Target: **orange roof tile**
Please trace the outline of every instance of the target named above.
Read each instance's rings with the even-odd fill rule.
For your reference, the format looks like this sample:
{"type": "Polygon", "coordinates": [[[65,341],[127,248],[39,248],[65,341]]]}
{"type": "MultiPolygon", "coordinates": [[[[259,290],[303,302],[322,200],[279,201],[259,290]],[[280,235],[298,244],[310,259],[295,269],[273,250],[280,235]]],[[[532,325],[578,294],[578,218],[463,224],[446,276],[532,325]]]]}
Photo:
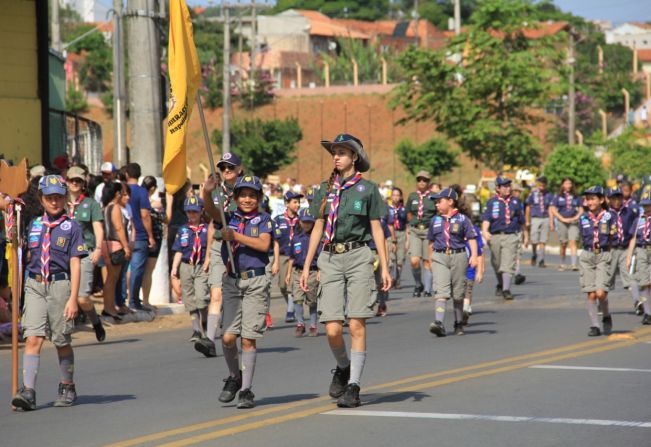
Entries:
{"type": "Polygon", "coordinates": [[[638,58],[640,62],[651,62],[651,49],[638,49],[638,58]]]}
{"type": "Polygon", "coordinates": [[[651,25],[650,23],[638,22],[630,22],[630,24],[640,28],[651,30],[651,25]]]}
{"type": "Polygon", "coordinates": [[[363,32],[348,28],[345,26],[317,11],[303,10],[294,10],[307,19],[310,24],[310,35],[330,37],[348,37],[354,39],[368,40],[370,36],[363,32]]]}

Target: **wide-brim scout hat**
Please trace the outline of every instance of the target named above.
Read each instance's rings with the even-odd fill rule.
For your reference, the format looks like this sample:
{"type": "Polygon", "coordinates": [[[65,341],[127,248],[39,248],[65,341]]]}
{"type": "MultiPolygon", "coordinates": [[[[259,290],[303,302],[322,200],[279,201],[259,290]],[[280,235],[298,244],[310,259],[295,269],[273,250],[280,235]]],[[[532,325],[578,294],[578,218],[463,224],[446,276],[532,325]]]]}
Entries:
{"type": "Polygon", "coordinates": [[[63,178],[59,175],[48,175],[40,178],[38,190],[44,195],[50,195],[54,194],[65,195],[67,192],[67,186],[63,178]]]}
{"type": "Polygon", "coordinates": [[[447,189],[444,189],[438,193],[434,194],[429,197],[432,200],[447,199],[458,200],[458,195],[456,191],[454,189],[450,188],[445,188],[447,189]]]}
{"type": "Polygon", "coordinates": [[[259,192],[263,191],[262,190],[262,184],[257,176],[250,176],[242,176],[238,178],[234,187],[234,191],[244,188],[249,188],[259,192]]]}
{"type": "Polygon", "coordinates": [[[226,152],[228,153],[224,153],[218,162],[217,165],[218,168],[224,165],[228,165],[232,167],[238,166],[241,165],[241,159],[235,154],[231,152],[226,152]]]}
{"type": "Polygon", "coordinates": [[[616,196],[622,196],[623,198],[623,193],[621,189],[622,188],[616,187],[618,188],[609,188],[607,192],[607,197],[610,198],[616,196]]]}
{"type": "Polygon", "coordinates": [[[358,159],[355,163],[356,169],[361,172],[367,172],[370,168],[370,163],[369,158],[363,147],[362,142],[357,138],[348,134],[340,134],[332,141],[322,140],[321,144],[332,156],[334,152],[333,148],[336,146],[343,146],[351,150],[358,155],[358,159]]]}
{"type": "Polygon", "coordinates": [[[310,214],[309,209],[305,208],[306,209],[301,209],[298,214],[299,216],[299,220],[303,222],[312,222],[316,221],[314,216],[310,214]]]}
{"type": "Polygon", "coordinates": [[[424,178],[427,179],[428,182],[431,181],[432,177],[430,173],[424,170],[420,170],[416,175],[416,179],[420,178],[424,178]]]}
{"type": "Polygon", "coordinates": [[[497,186],[501,186],[510,185],[512,182],[512,180],[506,177],[500,176],[498,176],[496,180],[496,184],[497,186]]]}
{"type": "Polygon", "coordinates": [[[68,171],[66,175],[66,176],[68,180],[77,179],[84,181],[86,180],[85,175],[85,171],[81,168],[77,166],[72,166],[68,171]]]}
{"type": "Polygon", "coordinates": [[[511,186],[512,191],[523,191],[523,188],[521,184],[517,182],[513,183],[512,184],[512,188],[511,186]]]}
{"type": "Polygon", "coordinates": [[[296,193],[292,191],[287,191],[284,196],[284,201],[287,202],[288,202],[293,199],[300,199],[304,197],[304,195],[299,193],[296,193]]]}
{"type": "Polygon", "coordinates": [[[187,197],[184,202],[183,207],[184,212],[192,211],[201,212],[203,209],[204,203],[202,199],[198,197],[193,195],[194,196],[187,197]]]}
{"type": "Polygon", "coordinates": [[[583,192],[584,197],[585,196],[590,195],[594,195],[604,197],[605,195],[604,189],[601,185],[596,185],[589,188],[583,192]]]}

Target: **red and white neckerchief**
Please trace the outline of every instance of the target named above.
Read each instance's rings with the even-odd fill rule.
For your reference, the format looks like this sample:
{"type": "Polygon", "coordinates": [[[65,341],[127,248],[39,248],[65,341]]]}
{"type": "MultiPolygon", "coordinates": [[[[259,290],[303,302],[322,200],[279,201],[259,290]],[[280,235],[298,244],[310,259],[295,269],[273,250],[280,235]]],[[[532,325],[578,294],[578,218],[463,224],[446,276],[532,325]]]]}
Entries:
{"type": "Polygon", "coordinates": [[[599,214],[596,217],[592,212],[588,212],[588,216],[592,222],[593,230],[593,249],[597,249],[601,247],[599,247],[599,223],[601,219],[605,213],[605,210],[601,210],[599,214]]]}
{"type": "Polygon", "coordinates": [[[651,215],[645,215],[641,217],[645,217],[645,221],[643,229],[643,238],[645,243],[648,243],[651,235],[651,215]]]}
{"type": "MultiPolygon", "coordinates": [[[[223,211],[227,213],[232,197],[232,190],[231,192],[224,181],[221,185],[221,195],[222,195],[221,199],[223,211]]],[[[218,206],[217,197],[216,195],[213,201],[218,206]]],[[[215,194],[220,194],[218,190],[215,194]]]]}
{"type": "Polygon", "coordinates": [[[539,200],[539,204],[540,212],[543,216],[545,212],[545,196],[544,191],[538,190],[539,200]]]}
{"type": "Polygon", "coordinates": [[[417,215],[418,220],[422,220],[422,219],[424,212],[424,199],[431,193],[428,191],[421,193],[420,191],[416,191],[419,197],[419,201],[417,215]]]}
{"type": "Polygon", "coordinates": [[[573,196],[572,196],[567,192],[564,193],[565,201],[565,207],[567,211],[568,211],[572,210],[573,206],[573,196]]]}
{"type": "Polygon", "coordinates": [[[501,194],[496,194],[496,196],[497,200],[503,203],[505,207],[505,216],[504,214],[506,226],[507,225],[509,225],[511,221],[511,211],[509,205],[511,195],[509,195],[504,198],[499,195],[501,194]]]}
{"type": "MultiPolygon", "coordinates": [[[[240,234],[244,234],[246,223],[259,216],[259,212],[257,210],[249,213],[244,213],[238,210],[233,213],[238,220],[238,226],[236,232],[240,234]]],[[[241,244],[233,240],[231,243],[232,253],[234,258],[239,247],[241,244]]],[[[236,268],[229,263],[229,272],[234,272],[236,268]]]]}
{"type": "Polygon", "coordinates": [[[394,229],[399,230],[401,226],[399,218],[400,211],[404,209],[403,205],[399,202],[398,206],[393,206],[394,212],[394,222],[393,220],[394,229]]]}
{"type": "Polygon", "coordinates": [[[53,222],[50,222],[47,213],[45,213],[42,218],[42,222],[46,229],[43,238],[41,246],[41,255],[40,259],[41,263],[41,274],[44,282],[48,284],[49,273],[50,251],[50,245],[51,231],[60,224],[68,219],[68,215],[64,214],[53,222]]]}
{"type": "Polygon", "coordinates": [[[444,224],[443,229],[444,236],[446,248],[450,249],[450,221],[454,216],[458,214],[458,211],[459,210],[455,209],[447,215],[441,216],[445,219],[443,219],[444,224]]]}
{"type": "Polygon", "coordinates": [[[623,222],[621,214],[625,208],[622,206],[619,210],[611,209],[615,214],[617,217],[617,232],[618,244],[622,244],[624,241],[624,239],[623,222]]]}
{"type": "Polygon", "coordinates": [[[197,226],[188,224],[189,229],[194,232],[194,241],[190,258],[190,264],[194,265],[198,264],[200,260],[202,251],[201,238],[200,236],[205,226],[203,223],[202,223],[197,226]]]}
{"type": "Polygon", "coordinates": [[[362,175],[358,170],[352,178],[342,185],[340,185],[340,178],[338,174],[334,181],[333,186],[335,192],[335,196],[331,202],[326,224],[324,239],[324,247],[333,241],[335,233],[335,228],[340,200],[341,193],[353,186],[361,180],[362,175]]]}
{"type": "Polygon", "coordinates": [[[71,218],[74,219],[75,215],[75,211],[76,209],[81,203],[85,198],[85,194],[80,194],[80,195],[76,201],[74,200],[68,202],[69,215],[73,217],[71,218]]]}
{"type": "Polygon", "coordinates": [[[289,237],[290,245],[294,238],[294,236],[295,228],[299,220],[298,215],[295,214],[294,217],[289,217],[288,211],[285,211],[283,215],[283,216],[288,223],[289,227],[289,237]]]}

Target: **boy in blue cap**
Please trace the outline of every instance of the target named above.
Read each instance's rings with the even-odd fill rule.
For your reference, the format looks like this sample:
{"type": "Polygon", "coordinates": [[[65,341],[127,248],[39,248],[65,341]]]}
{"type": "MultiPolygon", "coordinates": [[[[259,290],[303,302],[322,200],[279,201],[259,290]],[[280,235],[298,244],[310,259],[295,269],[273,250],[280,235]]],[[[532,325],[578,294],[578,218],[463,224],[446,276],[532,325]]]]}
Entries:
{"type": "Polygon", "coordinates": [[[307,305],[309,309],[310,323],[308,335],[314,337],[318,335],[317,322],[317,300],[318,278],[317,258],[321,250],[321,245],[317,250],[317,257],[314,258],[309,268],[310,272],[308,281],[309,291],[306,292],[300,288],[300,278],[304,265],[312,230],[314,226],[315,218],[310,213],[308,209],[303,209],[299,211],[299,216],[301,231],[295,235],[291,244],[289,264],[286,275],[284,279],[287,287],[291,290],[295,306],[294,312],[297,320],[297,325],[295,331],[295,336],[300,337],[306,332],[303,311],[303,304],[307,305]]]}
{"type": "Polygon", "coordinates": [[[71,335],[78,310],[77,300],[80,282],[81,259],[87,255],[82,228],[65,214],[65,204],[67,187],[62,177],[57,175],[49,175],[41,178],[39,182],[39,196],[46,213],[33,220],[29,227],[28,240],[28,259],[24,289],[25,301],[22,322],[26,339],[23,360],[23,385],[12,399],[12,406],[28,411],[36,409],[35,386],[40,360],[40,352],[46,337],[50,338],[57,351],[61,375],[55,407],[67,407],[73,405],[77,397],[73,376],[74,368],[74,354],[71,345],[71,335]]]}
{"type": "Polygon", "coordinates": [[[203,200],[194,195],[185,199],[183,207],[188,219],[187,224],[181,226],[176,235],[172,248],[174,255],[171,275],[180,279],[184,306],[191,316],[193,332],[190,341],[195,343],[195,349],[208,357],[216,357],[214,342],[206,337],[203,327],[207,319],[207,310],[210,299],[210,290],[208,274],[210,263],[208,248],[208,228],[202,221],[203,200]]]}

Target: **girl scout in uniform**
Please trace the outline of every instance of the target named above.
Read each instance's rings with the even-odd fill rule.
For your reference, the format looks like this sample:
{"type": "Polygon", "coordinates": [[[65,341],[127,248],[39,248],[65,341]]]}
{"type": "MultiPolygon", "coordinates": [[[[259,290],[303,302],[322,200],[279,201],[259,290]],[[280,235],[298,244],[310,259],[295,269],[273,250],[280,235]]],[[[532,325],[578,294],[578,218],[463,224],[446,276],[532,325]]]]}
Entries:
{"type": "Polygon", "coordinates": [[[627,256],[627,270],[630,268],[633,256],[636,256],[634,278],[641,289],[641,296],[640,300],[642,304],[644,314],[642,324],[647,325],[651,325],[651,195],[646,193],[641,196],[640,205],[643,211],[639,216],[632,228],[630,232],[632,237],[630,241],[627,256]]]}
{"type": "Polygon", "coordinates": [[[84,239],[89,255],[81,259],[80,268],[81,272],[79,294],[78,293],[79,306],[91,322],[98,341],[104,341],[106,334],[104,328],[95,310],[94,305],[90,299],[93,287],[94,269],[102,255],[102,247],[104,239],[103,217],[100,205],[91,197],[85,195],[86,184],[84,171],[80,167],[74,166],[67,171],[68,189],[68,198],[67,211],[72,220],[78,223],[82,229],[84,239]]]}
{"type": "Polygon", "coordinates": [[[403,201],[403,194],[401,188],[393,188],[391,198],[392,204],[389,210],[389,217],[388,222],[393,228],[393,233],[391,243],[391,260],[393,275],[393,285],[396,289],[400,289],[400,281],[403,264],[405,259],[406,245],[407,213],[403,201]]]}
{"type": "Polygon", "coordinates": [[[313,202],[311,212],[316,218],[300,282],[301,289],[309,291],[310,266],[323,236],[323,250],[317,259],[320,276],[319,314],[321,323],[325,323],[329,344],[337,363],[329,391],[330,396],[338,399],[337,404],[342,407],[355,407],[360,405],[359,394],[361,377],[366,357],[366,319],[375,316],[376,289],[373,268],[375,258],[367,244],[372,238],[377,246],[384,290],[388,290],[391,284],[380,218],[386,213],[386,207],[376,185],[362,178],[362,172],[369,171],[370,163],[360,140],[348,134],[339,134],[334,141],[321,141],[322,146],[333,156],[334,169],[328,181],[321,184],[313,202]],[[343,334],[343,325],[347,314],[352,342],[350,359],[347,354],[343,334]]]}
{"type": "Polygon", "coordinates": [[[577,263],[577,240],[579,236],[578,220],[583,212],[581,199],[575,192],[573,181],[569,178],[564,178],[561,182],[560,193],[554,197],[550,211],[552,217],[556,219],[556,226],[560,243],[560,252],[561,264],[558,270],[563,271],[566,269],[566,250],[569,242],[571,257],[571,269],[575,271],[578,270],[577,263]]]}
{"type": "Polygon", "coordinates": [[[45,337],[50,338],[57,350],[61,375],[55,407],[65,407],[73,405],[77,397],[73,376],[74,368],[74,354],[71,345],[71,335],[75,318],[78,312],[78,296],[80,276],[80,259],[87,256],[82,229],[65,214],[65,207],[67,188],[63,178],[57,175],[49,175],[41,178],[39,182],[39,196],[45,211],[44,215],[35,219],[29,227],[28,240],[28,259],[24,289],[24,308],[22,322],[24,328],[25,346],[23,358],[23,385],[12,399],[12,406],[26,410],[36,409],[35,386],[40,360],[40,353],[45,337]]]}
{"type": "Polygon", "coordinates": [[[185,199],[183,207],[188,219],[187,224],[181,226],[176,235],[172,248],[174,255],[171,275],[180,279],[184,306],[191,318],[193,331],[190,341],[195,343],[195,349],[208,357],[216,357],[213,340],[207,339],[202,326],[207,317],[207,309],[210,299],[210,289],[208,279],[208,272],[210,260],[206,253],[208,248],[208,230],[202,220],[203,200],[195,196],[191,196],[185,199]]]}
{"type": "Polygon", "coordinates": [[[476,269],[478,260],[477,255],[477,235],[469,218],[458,210],[458,195],[452,188],[446,188],[439,193],[430,197],[435,200],[438,213],[432,220],[428,232],[428,239],[431,243],[430,250],[435,284],[434,288],[436,301],[435,308],[435,320],[430,326],[430,332],[438,337],[446,337],[446,332],[443,324],[447,300],[452,298],[454,306],[455,319],[454,330],[456,335],[463,335],[463,304],[466,276],[468,266],[476,269]],[[470,258],[466,254],[466,240],[470,248],[470,258]]]}
{"type": "Polygon", "coordinates": [[[547,181],[546,177],[542,176],[536,180],[537,186],[526,199],[526,225],[530,231],[529,241],[532,243],[532,252],[531,265],[535,265],[538,260],[538,267],[545,268],[545,246],[547,242],[549,230],[551,225],[550,221],[549,208],[553,200],[553,194],[546,190],[547,186],[547,181]]]}
{"type": "MultiPolygon", "coordinates": [[[[268,290],[270,284],[266,270],[269,260],[268,252],[272,241],[272,220],[268,213],[258,211],[262,198],[262,185],[259,179],[253,176],[239,177],[233,190],[233,197],[237,207],[236,211],[226,213],[227,225],[223,225],[222,234],[223,241],[230,243],[235,265],[230,263],[226,244],[222,244],[221,255],[227,270],[223,278],[223,324],[222,347],[225,359],[230,373],[219,398],[220,402],[231,402],[239,391],[237,408],[254,408],[254,395],[251,390],[256,361],[256,341],[264,336],[266,329],[265,317],[269,309],[268,290]],[[242,350],[241,369],[239,362],[238,351],[236,343],[238,337],[241,338],[242,350]]],[[[221,217],[211,199],[211,193],[217,186],[216,180],[211,177],[205,183],[203,194],[207,204],[206,210],[217,223],[221,223],[221,217]]]]}
{"type": "Polygon", "coordinates": [[[408,238],[409,236],[409,249],[412,271],[416,285],[413,294],[414,297],[420,297],[424,290],[426,297],[431,297],[432,276],[427,236],[429,224],[436,211],[435,204],[429,199],[431,175],[425,171],[421,171],[416,174],[417,186],[417,190],[409,195],[406,203],[407,217],[410,224],[408,238]],[[423,268],[422,277],[421,279],[421,260],[423,268]]]}
{"type": "Polygon", "coordinates": [[[581,291],[587,294],[588,300],[587,304],[591,325],[588,336],[598,336],[602,334],[598,318],[599,308],[602,312],[603,333],[608,336],[612,329],[612,318],[609,311],[607,296],[610,282],[611,248],[617,231],[614,217],[606,208],[603,188],[599,186],[593,186],[584,192],[586,210],[579,219],[580,233],[584,249],[581,254],[579,260],[581,291]]]}
{"type": "Polygon", "coordinates": [[[521,202],[511,195],[511,180],[504,177],[498,176],[496,180],[496,195],[488,201],[482,219],[482,234],[491,251],[491,263],[497,276],[498,284],[496,290],[496,295],[501,296],[506,300],[512,300],[513,296],[510,291],[511,278],[516,271],[516,258],[520,241],[519,233],[525,221],[521,202]]]}
{"type": "Polygon", "coordinates": [[[308,306],[310,318],[310,323],[308,335],[314,337],[318,335],[317,322],[317,299],[318,277],[317,259],[321,251],[321,247],[317,247],[317,253],[309,267],[310,275],[309,273],[308,284],[309,291],[303,291],[300,286],[300,277],[304,267],[311,234],[314,227],[315,218],[310,213],[308,209],[303,209],[299,211],[299,216],[301,231],[296,234],[292,241],[290,249],[290,257],[285,282],[287,286],[291,291],[295,305],[294,313],[297,320],[297,325],[295,331],[295,336],[300,337],[305,333],[305,326],[303,314],[303,307],[304,303],[308,306]]]}

